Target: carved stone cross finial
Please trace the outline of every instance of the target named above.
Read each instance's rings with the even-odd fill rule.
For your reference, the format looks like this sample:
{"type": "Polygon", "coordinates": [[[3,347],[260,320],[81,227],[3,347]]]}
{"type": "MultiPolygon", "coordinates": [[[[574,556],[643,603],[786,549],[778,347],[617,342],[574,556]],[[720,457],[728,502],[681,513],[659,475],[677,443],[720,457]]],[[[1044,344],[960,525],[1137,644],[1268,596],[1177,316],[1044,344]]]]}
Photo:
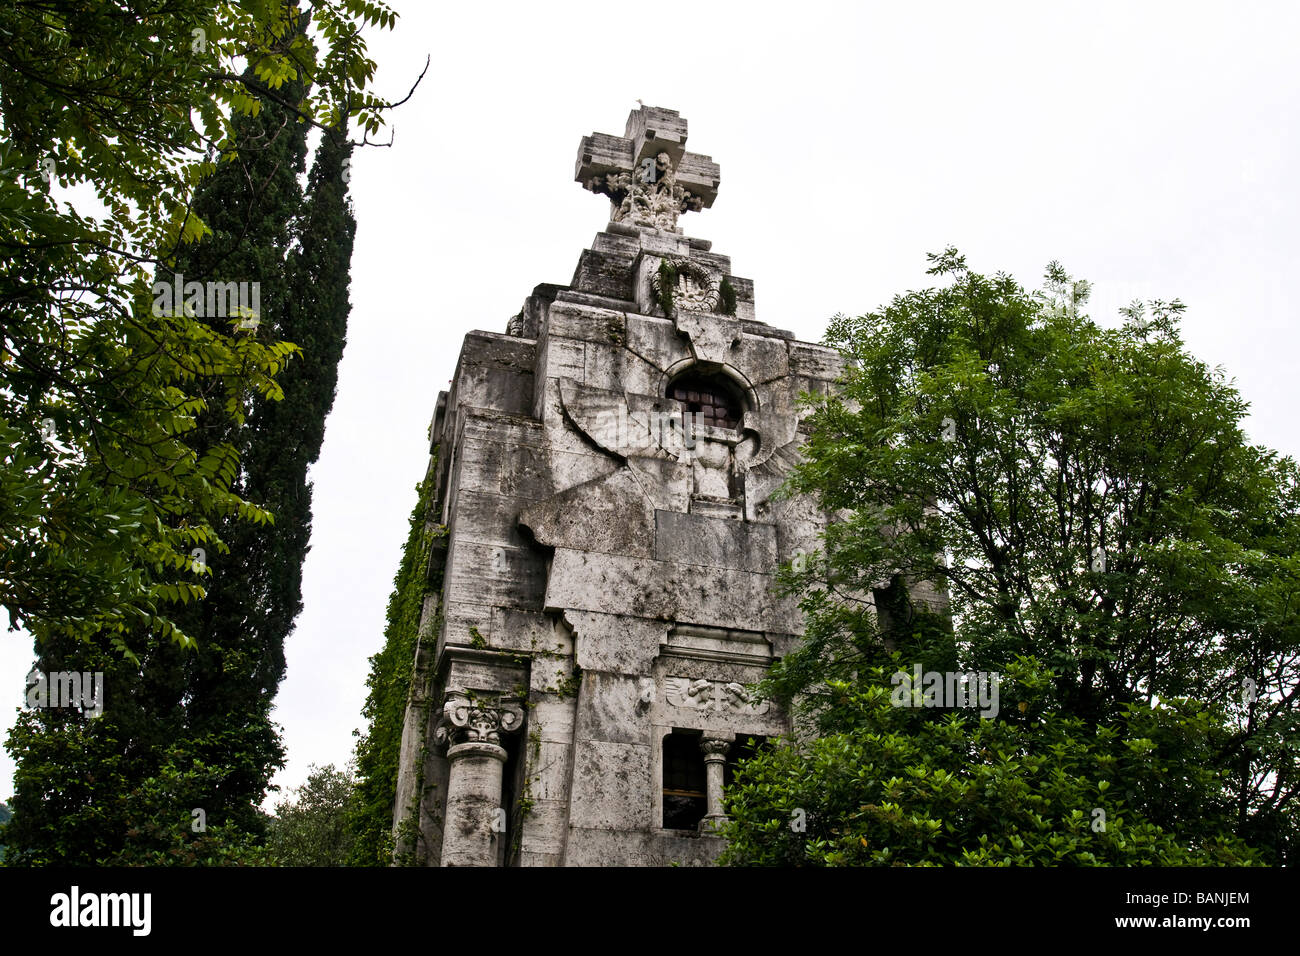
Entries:
{"type": "Polygon", "coordinates": [[[623,138],[599,133],[583,137],[577,157],[575,180],[587,189],[611,198],[611,221],[681,232],[676,225],[679,214],[712,206],[720,181],[720,168],[710,157],[686,152],[687,122],[674,110],[642,106],[630,113],[623,138]]]}

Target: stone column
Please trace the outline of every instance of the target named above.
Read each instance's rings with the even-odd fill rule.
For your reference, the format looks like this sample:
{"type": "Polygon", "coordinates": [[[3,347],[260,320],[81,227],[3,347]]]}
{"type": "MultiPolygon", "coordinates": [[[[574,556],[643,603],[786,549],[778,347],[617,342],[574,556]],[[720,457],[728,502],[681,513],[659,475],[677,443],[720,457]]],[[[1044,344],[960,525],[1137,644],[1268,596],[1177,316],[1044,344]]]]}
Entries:
{"type": "Polygon", "coordinates": [[[502,806],[502,779],[507,753],[500,743],[501,734],[517,730],[523,722],[522,709],[513,701],[475,698],[460,692],[449,692],[443,707],[443,714],[435,731],[435,742],[448,744],[449,775],[445,805],[441,866],[495,866],[497,862],[497,841],[506,828],[506,810],[502,806]]]}
{"type": "Polygon", "coordinates": [[[732,739],[713,736],[704,736],[700,743],[706,766],[706,788],[707,812],[700,824],[700,832],[710,832],[726,819],[722,809],[723,805],[722,801],[725,759],[732,743],[732,739]]]}

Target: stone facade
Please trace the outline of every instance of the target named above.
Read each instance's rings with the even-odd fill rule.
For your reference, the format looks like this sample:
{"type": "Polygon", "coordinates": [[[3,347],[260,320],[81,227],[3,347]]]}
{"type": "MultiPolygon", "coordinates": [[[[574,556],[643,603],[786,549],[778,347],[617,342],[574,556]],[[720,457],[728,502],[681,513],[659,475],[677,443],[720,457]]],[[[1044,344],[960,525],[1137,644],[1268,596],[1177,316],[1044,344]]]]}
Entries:
{"type": "Polygon", "coordinates": [[[674,111],[643,107],[631,114],[624,137],[594,134],[581,140],[575,179],[611,201],[611,221],[582,254],[569,286],[538,285],[503,334],[475,331],[466,336],[450,389],[440,396],[430,434],[435,501],[431,522],[445,531],[428,573],[436,588],[428,599],[404,736],[395,818],[399,845],[427,865],[700,865],[716,859],[722,841],[713,834],[728,765],[748,738],[789,734],[789,716],[774,702],[755,699],[748,688],[801,637],[801,619],[794,602],[774,595],[775,571],[800,550],[814,550],[825,519],[806,502],[772,500],[802,442],[798,394],[827,391],[842,369],[838,354],[756,320],[753,282],[731,274],[729,259],[676,226],[680,214],[712,205],[720,179],[716,163],[685,150],[686,122],[674,111]]]}

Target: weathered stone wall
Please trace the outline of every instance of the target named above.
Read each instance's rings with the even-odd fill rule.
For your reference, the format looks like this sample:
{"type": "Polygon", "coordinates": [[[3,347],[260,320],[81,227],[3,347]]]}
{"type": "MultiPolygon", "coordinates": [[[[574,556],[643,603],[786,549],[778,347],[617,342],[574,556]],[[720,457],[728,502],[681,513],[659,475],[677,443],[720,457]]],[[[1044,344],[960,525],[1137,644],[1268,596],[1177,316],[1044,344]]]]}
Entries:
{"type": "Polygon", "coordinates": [[[461,760],[467,777],[458,782],[446,748],[426,747],[421,848],[427,862],[547,865],[707,863],[721,848],[711,834],[662,829],[662,739],[676,728],[728,739],[789,732],[788,718],[774,703],[750,701],[744,689],[802,633],[796,606],[773,593],[776,567],[800,549],[813,550],[824,519],[806,503],[769,500],[796,458],[800,437],[796,398],[801,391],[826,391],[841,370],[837,354],[755,321],[752,282],[730,275],[730,262],[699,241],[649,228],[612,224],[580,258],[571,287],[539,286],[512,322],[513,337],[475,331],[466,337],[451,389],[441,397],[431,439],[439,449],[437,509],[447,530],[441,628],[422,668],[430,689],[422,713],[425,740],[435,736],[449,694],[467,694],[492,706],[518,700],[523,706],[523,726],[500,734],[501,765],[482,747],[461,760]],[[680,427],[683,405],[666,397],[669,383],[688,369],[721,376],[744,404],[738,428],[680,427]],[[656,286],[665,257],[695,281],[683,284],[671,315],[664,314],[656,286]],[[466,807],[479,807],[497,772],[504,814],[465,819],[466,807]],[[735,316],[721,315],[714,300],[690,296],[719,286],[724,276],[736,293],[735,316]],[[448,790],[459,805],[462,818],[444,820],[448,790]]]}
{"type": "Polygon", "coordinates": [[[802,549],[814,550],[825,520],[809,502],[771,500],[798,455],[801,436],[797,396],[829,389],[843,368],[838,354],[756,320],[753,282],[730,274],[730,260],[676,229],[675,198],[687,209],[710,204],[717,188],[717,165],[684,149],[686,123],[672,111],[645,109],[629,120],[627,137],[586,137],[579,152],[578,181],[611,197],[615,219],[580,257],[570,286],[539,285],[508,324],[508,336],[476,331],[467,335],[450,389],[440,397],[430,438],[438,450],[435,513],[447,531],[442,593],[427,612],[440,612],[441,629],[423,640],[396,811],[420,802],[418,853],[428,865],[695,865],[713,861],[722,847],[707,824],[719,815],[724,756],[732,740],[789,733],[789,718],[774,702],[754,700],[746,689],[798,641],[802,628],[796,605],[774,593],[776,567],[802,549]],[[663,829],[663,739],[672,732],[698,732],[709,770],[709,814],[699,830],[663,829]],[[628,186],[627,169],[657,156],[666,178],[650,187],[628,186]],[[669,397],[671,387],[692,377],[712,383],[699,400],[669,397]],[[736,420],[689,415],[724,401],[735,405],[736,420]],[[641,225],[635,202],[652,202],[654,226],[641,225]],[[728,290],[735,299],[731,315],[721,314],[728,290]]]}

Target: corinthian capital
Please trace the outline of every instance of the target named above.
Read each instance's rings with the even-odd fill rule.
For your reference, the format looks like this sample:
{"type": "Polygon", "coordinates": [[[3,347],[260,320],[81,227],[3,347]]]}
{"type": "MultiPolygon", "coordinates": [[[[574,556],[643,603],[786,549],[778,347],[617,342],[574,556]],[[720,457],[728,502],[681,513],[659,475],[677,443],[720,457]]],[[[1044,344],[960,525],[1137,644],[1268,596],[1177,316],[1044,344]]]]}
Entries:
{"type": "Polygon", "coordinates": [[[706,763],[713,761],[724,761],[732,745],[732,740],[723,738],[705,736],[700,741],[699,745],[705,756],[706,763]]]}
{"type": "Polygon", "coordinates": [[[447,695],[439,721],[434,733],[434,739],[437,744],[456,744],[474,742],[500,744],[501,735],[518,729],[523,723],[523,712],[518,702],[507,698],[482,698],[451,690],[447,695]]]}

